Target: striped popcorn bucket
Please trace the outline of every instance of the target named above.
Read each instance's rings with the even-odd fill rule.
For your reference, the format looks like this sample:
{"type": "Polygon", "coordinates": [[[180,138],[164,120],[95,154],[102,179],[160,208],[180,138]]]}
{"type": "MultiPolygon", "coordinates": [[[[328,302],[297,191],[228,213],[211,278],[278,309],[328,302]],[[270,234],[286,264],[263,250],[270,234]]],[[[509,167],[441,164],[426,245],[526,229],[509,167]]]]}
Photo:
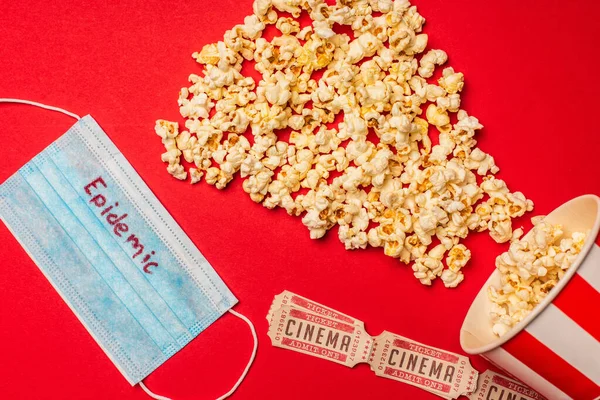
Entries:
{"type": "Polygon", "coordinates": [[[575,232],[590,232],[581,253],[566,274],[544,300],[522,321],[503,337],[499,338],[493,334],[489,314],[491,307],[486,291],[490,284],[499,286],[500,278],[498,271],[493,273],[475,299],[468,312],[461,329],[460,339],[463,350],[469,354],[479,354],[509,374],[524,382],[550,400],[559,399],[593,400],[600,398],[600,238],[598,234],[600,227],[600,197],[593,195],[584,195],[562,205],[546,217],[547,221],[554,224],[562,224],[566,235],[575,232]]]}

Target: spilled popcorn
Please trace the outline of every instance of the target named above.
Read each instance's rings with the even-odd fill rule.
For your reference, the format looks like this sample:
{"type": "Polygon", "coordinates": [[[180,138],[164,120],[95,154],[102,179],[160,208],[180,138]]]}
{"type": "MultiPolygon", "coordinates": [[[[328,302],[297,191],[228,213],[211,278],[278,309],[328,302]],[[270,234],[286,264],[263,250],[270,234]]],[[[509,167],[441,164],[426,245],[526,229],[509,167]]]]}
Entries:
{"type": "Polygon", "coordinates": [[[202,67],[202,75],[190,74],[190,86],[181,90],[179,97],[180,114],[186,119],[183,131],[177,123],[158,119],[155,128],[167,151],[161,156],[171,176],[196,183],[202,180],[223,190],[238,172],[243,180],[243,189],[252,200],[270,209],[282,207],[292,216],[300,216],[312,239],[320,238],[337,224],[339,237],[346,249],[365,249],[368,245],[382,248],[385,254],[413,266],[414,276],[427,286],[439,276],[446,287],[456,287],[464,278],[462,270],[472,254],[461,242],[472,231],[487,231],[500,244],[513,238],[512,219],[532,210],[533,203],[520,192],[510,192],[505,182],[494,177],[498,170],[493,157],[477,147],[476,133],[484,126],[461,108],[461,94],[465,76],[449,66],[436,75],[436,68],[446,63],[448,56],[442,49],[425,51],[429,37],[421,31],[425,20],[407,0],[339,0],[335,6],[320,0],[255,0],[252,14],[225,33],[223,41],[207,45],[193,56],[202,67]],[[242,73],[242,64],[252,62],[262,77],[258,82],[242,73]],[[267,25],[273,25],[278,32],[271,41],[261,37],[267,25]],[[311,24],[302,27],[299,16],[310,17],[311,24]],[[288,141],[281,138],[284,129],[292,130],[288,141]],[[186,171],[181,159],[195,165],[186,171]]]}
{"type": "Polygon", "coordinates": [[[586,234],[577,232],[566,238],[560,225],[553,225],[544,221],[542,217],[536,217],[531,220],[535,225],[527,239],[513,240],[508,251],[497,257],[496,266],[501,275],[502,287],[498,288],[493,286],[488,287],[488,296],[492,303],[492,310],[490,314],[493,325],[493,332],[499,336],[506,334],[512,327],[524,319],[548,294],[563,276],[580,252],[586,240],[586,234]]]}

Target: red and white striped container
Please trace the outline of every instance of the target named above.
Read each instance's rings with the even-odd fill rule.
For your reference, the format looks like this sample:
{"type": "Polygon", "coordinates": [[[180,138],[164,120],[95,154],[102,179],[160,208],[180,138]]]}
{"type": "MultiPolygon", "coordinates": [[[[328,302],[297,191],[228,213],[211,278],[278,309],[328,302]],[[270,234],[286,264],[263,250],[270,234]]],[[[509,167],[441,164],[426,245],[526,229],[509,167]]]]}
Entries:
{"type": "Polygon", "coordinates": [[[470,354],[479,354],[551,400],[558,399],[592,400],[600,398],[600,235],[600,197],[593,195],[585,195],[565,203],[546,217],[547,222],[562,224],[566,233],[590,231],[589,237],[576,261],[547,297],[520,323],[500,339],[493,334],[489,315],[491,304],[487,295],[487,289],[490,284],[499,286],[500,278],[498,270],[493,273],[475,299],[462,325],[460,339],[463,350],[470,354]]]}

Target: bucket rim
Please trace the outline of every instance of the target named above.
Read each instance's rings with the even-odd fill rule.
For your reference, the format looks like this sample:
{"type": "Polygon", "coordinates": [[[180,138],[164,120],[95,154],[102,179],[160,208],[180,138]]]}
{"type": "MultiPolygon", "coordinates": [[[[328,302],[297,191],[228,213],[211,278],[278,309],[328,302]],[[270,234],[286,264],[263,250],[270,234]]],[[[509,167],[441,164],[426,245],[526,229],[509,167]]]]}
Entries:
{"type": "Polygon", "coordinates": [[[576,202],[587,199],[593,199],[596,203],[596,217],[582,250],[564,276],[550,292],[543,301],[536,306],[525,318],[512,328],[508,333],[485,345],[477,347],[471,347],[465,346],[463,332],[467,332],[464,327],[478,298],[483,290],[487,290],[489,282],[500,272],[496,269],[492,272],[476,296],[469,309],[461,327],[460,334],[460,340],[461,348],[468,354],[476,355],[489,352],[500,347],[524,330],[531,322],[545,310],[562,291],[577,271],[587,257],[595,243],[600,230],[600,197],[593,194],[588,194],[576,197],[564,203],[552,211],[548,216],[564,208],[570,207],[576,202]]]}

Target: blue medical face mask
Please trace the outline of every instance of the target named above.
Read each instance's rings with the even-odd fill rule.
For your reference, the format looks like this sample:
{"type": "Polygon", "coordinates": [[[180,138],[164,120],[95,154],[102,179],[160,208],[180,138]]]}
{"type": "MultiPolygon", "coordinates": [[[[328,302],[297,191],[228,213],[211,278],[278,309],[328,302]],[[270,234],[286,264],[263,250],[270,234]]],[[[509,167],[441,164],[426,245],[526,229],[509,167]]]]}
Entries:
{"type": "MultiPolygon", "coordinates": [[[[141,381],[227,311],[245,320],[252,328],[255,346],[250,362],[237,384],[224,398],[235,390],[247,372],[256,351],[256,336],[250,320],[229,309],[238,301],[205,258],[182,230],[91,116],[82,117],[57,109],[80,120],[66,133],[26,164],[0,186],[0,216],[8,228],[130,384],[139,384],[154,398],[164,398],[151,393],[141,381]]],[[[0,99],[4,101],[29,102],[10,99],[0,99]]]]}

